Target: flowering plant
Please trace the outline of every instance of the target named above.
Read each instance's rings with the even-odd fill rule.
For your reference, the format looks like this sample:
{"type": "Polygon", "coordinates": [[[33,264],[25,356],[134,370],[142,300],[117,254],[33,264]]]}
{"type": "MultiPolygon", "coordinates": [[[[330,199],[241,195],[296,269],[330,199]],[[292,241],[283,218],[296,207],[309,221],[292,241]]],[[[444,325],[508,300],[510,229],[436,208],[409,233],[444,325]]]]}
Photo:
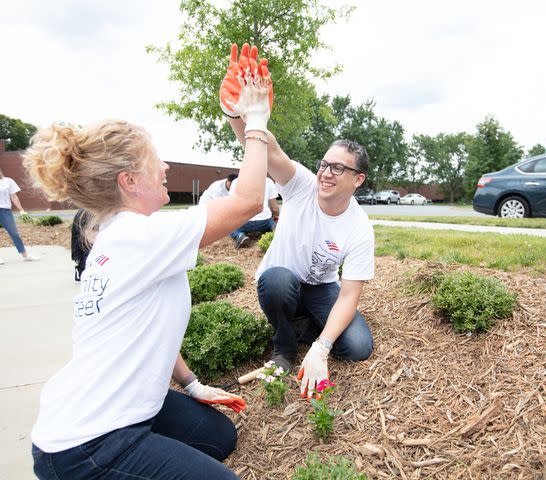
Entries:
{"type": "Polygon", "coordinates": [[[266,399],[269,406],[280,405],[284,400],[288,387],[282,379],[289,373],[284,371],[282,367],[277,367],[273,361],[270,361],[264,364],[264,370],[256,377],[262,381],[263,387],[267,395],[266,399]]]}
{"type": "Polygon", "coordinates": [[[324,379],[319,383],[314,391],[316,394],[316,399],[312,398],[311,402],[314,412],[309,414],[309,419],[315,430],[315,434],[325,440],[333,430],[333,425],[335,417],[343,413],[343,410],[334,410],[328,407],[327,400],[330,394],[334,391],[336,384],[332,383],[329,379],[324,379]]]}

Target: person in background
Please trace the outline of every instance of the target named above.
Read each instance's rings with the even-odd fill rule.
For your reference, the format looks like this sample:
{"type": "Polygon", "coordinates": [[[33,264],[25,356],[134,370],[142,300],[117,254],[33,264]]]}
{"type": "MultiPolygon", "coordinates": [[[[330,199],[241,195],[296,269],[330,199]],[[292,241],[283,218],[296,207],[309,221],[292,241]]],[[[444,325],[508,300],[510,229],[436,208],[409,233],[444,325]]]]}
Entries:
{"type": "Polygon", "coordinates": [[[267,124],[270,113],[267,85],[270,81],[267,68],[263,66],[257,71],[243,70],[232,80],[245,85],[231,106],[246,122],[245,143],[237,194],[214,200],[207,204],[174,211],[159,211],[169,200],[166,180],[167,164],[159,159],[147,133],[141,128],[126,122],[113,120],[82,128],[54,125],[37,133],[25,155],[25,164],[32,177],[51,199],[67,200],[91,214],[86,232],[96,232],[86,268],[82,274],[80,292],[74,299],[73,355],[69,363],[43,386],[39,415],[32,431],[34,472],[40,480],[118,479],[207,480],[238,479],[237,475],[221,463],[236,447],[237,432],[232,421],[210,404],[222,404],[239,413],[246,405],[242,397],[202,384],[191,371],[179,353],[190,315],[191,299],[187,271],[195,267],[199,248],[217,241],[261,211],[267,166],[267,124]],[[184,394],[168,388],[171,378],[184,387],[184,394]]]}
{"type": "Polygon", "coordinates": [[[76,262],[74,273],[74,282],[78,284],[81,280],[81,276],[85,268],[86,262],[91,246],[86,240],[84,232],[89,219],[89,213],[84,209],[79,209],[74,218],[71,229],[71,257],[74,262],[76,262]]]}
{"type": "Polygon", "coordinates": [[[224,179],[218,180],[214,182],[204,191],[199,200],[199,205],[205,205],[211,201],[215,199],[224,197],[228,195],[233,181],[239,176],[235,173],[231,173],[224,179]]]}
{"type": "MultiPolygon", "coordinates": [[[[277,202],[278,192],[273,181],[266,177],[263,210],[246,223],[229,234],[234,241],[236,249],[248,246],[249,238],[246,234],[253,232],[266,232],[273,231],[276,226],[276,221],[279,216],[279,207],[277,202]]],[[[237,181],[234,181],[230,190],[230,194],[236,190],[237,185],[237,181]]]]}
{"type": "MultiPolygon", "coordinates": [[[[5,229],[12,240],[17,250],[22,256],[23,260],[28,261],[36,261],[40,258],[29,254],[26,249],[17,229],[16,223],[12,211],[12,204],[16,206],[22,216],[26,214],[17,195],[20,189],[14,180],[4,176],[0,169],[0,225],[5,229]]],[[[0,265],[5,263],[3,259],[0,259],[0,265]]]]}

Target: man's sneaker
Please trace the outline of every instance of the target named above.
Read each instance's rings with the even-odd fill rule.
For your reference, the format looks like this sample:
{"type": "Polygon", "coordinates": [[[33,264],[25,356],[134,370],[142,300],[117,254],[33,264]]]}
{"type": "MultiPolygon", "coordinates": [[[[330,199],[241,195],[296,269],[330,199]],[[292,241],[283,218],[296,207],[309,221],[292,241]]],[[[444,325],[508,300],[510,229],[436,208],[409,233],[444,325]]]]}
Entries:
{"type": "Polygon", "coordinates": [[[241,234],[235,241],[235,248],[238,249],[240,248],[247,247],[249,243],[249,237],[244,234],[241,234]]]}
{"type": "Polygon", "coordinates": [[[273,352],[271,359],[275,364],[276,366],[281,367],[282,367],[285,372],[289,372],[293,369],[295,361],[295,358],[290,358],[279,353],[275,352],[273,352]]]}
{"type": "Polygon", "coordinates": [[[37,261],[41,259],[39,257],[28,254],[27,255],[27,256],[22,258],[25,261],[37,261]]]}

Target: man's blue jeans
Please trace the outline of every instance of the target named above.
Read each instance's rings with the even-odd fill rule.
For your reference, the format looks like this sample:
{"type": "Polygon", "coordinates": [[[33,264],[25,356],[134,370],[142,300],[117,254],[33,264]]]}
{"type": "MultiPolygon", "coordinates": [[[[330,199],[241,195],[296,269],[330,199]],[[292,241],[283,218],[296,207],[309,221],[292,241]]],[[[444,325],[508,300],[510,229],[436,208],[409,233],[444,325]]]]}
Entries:
{"type": "Polygon", "coordinates": [[[258,232],[266,232],[273,231],[276,225],[272,218],[270,218],[265,220],[249,221],[229,234],[235,241],[242,235],[247,233],[258,232]]]}
{"type": "Polygon", "coordinates": [[[46,453],[33,445],[34,472],[40,480],[78,480],[89,479],[112,480],[151,480],[236,479],[240,478],[220,462],[235,449],[238,434],[232,422],[213,407],[199,403],[184,394],[169,390],[162,408],[156,417],[144,422],[116,430],[78,446],[56,453],[46,453]]]}
{"type": "MultiPolygon", "coordinates": [[[[308,330],[305,336],[311,335],[311,341],[318,337],[326,324],[329,314],[339,295],[340,287],[337,282],[315,285],[301,283],[294,273],[284,267],[272,267],[263,272],[258,281],[257,287],[259,303],[267,318],[274,328],[273,344],[275,352],[290,358],[295,358],[298,350],[298,339],[291,323],[295,316],[302,314],[309,318],[308,330]]],[[[335,342],[332,349],[332,354],[339,358],[356,361],[367,359],[371,355],[373,348],[373,339],[367,324],[360,312],[356,311],[352,321],[335,342]]]]}
{"type": "Polygon", "coordinates": [[[23,242],[19,234],[17,229],[15,220],[11,209],[4,208],[0,208],[0,225],[5,228],[8,234],[11,238],[16,248],[19,253],[25,253],[25,248],[23,242]]]}

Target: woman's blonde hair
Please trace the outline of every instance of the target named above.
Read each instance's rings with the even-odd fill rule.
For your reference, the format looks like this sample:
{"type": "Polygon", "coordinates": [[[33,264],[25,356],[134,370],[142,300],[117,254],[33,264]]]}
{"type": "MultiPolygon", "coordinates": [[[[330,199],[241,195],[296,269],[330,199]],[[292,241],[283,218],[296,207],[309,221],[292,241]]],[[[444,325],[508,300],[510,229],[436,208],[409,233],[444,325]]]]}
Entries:
{"type": "Polygon", "coordinates": [[[75,205],[86,210],[92,215],[85,233],[88,239],[91,231],[119,209],[123,204],[123,196],[117,181],[118,174],[125,171],[138,172],[144,170],[146,160],[152,149],[149,135],[143,128],[118,120],[108,120],[97,124],[84,127],[54,124],[47,128],[39,130],[32,138],[31,143],[24,156],[24,164],[36,186],[43,190],[50,200],[61,201],[69,200],[75,205]]]}

